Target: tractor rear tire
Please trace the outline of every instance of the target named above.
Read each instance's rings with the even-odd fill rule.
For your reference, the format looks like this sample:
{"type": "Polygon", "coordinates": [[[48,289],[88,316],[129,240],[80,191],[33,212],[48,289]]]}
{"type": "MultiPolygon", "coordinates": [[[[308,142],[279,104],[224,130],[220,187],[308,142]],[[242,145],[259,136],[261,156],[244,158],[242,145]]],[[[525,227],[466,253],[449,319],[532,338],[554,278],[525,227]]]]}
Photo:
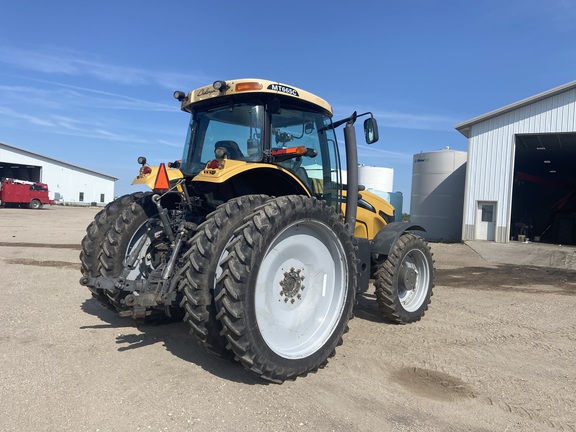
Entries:
{"type": "Polygon", "coordinates": [[[326,365],[348,328],[348,322],[352,315],[357,279],[358,252],[355,240],[333,208],[314,198],[292,195],[270,200],[253,213],[234,234],[234,238],[227,247],[228,257],[222,261],[223,275],[217,282],[217,303],[220,309],[218,316],[223,326],[223,332],[236,356],[245,368],[268,380],[281,382],[314,372],[326,365]]]}
{"type": "Polygon", "coordinates": [[[424,316],[430,302],[434,285],[434,262],[428,243],[421,237],[408,233],[400,236],[386,260],[380,263],[375,273],[375,293],[380,310],[386,318],[398,324],[406,324],[418,321],[424,316]]]}
{"type": "MultiPolygon", "coordinates": [[[[150,218],[157,217],[158,211],[152,200],[153,193],[144,193],[121,212],[109,229],[102,244],[102,252],[99,257],[99,271],[101,276],[110,277],[119,277],[124,269],[124,260],[130,253],[132,249],[148,231],[147,223],[150,218]]],[[[168,246],[160,239],[155,239],[155,233],[162,231],[160,225],[148,234],[148,239],[133,269],[126,278],[134,281],[146,279],[154,269],[156,264],[168,250],[168,246]]],[[[123,291],[105,292],[110,302],[118,311],[126,309],[122,302],[127,292],[123,291]]]]}
{"type": "Polygon", "coordinates": [[[233,199],[219,206],[215,211],[208,215],[205,221],[198,227],[198,231],[192,239],[190,249],[187,254],[184,276],[179,287],[184,293],[182,305],[186,312],[184,319],[190,326],[190,333],[197,342],[211,353],[223,358],[231,359],[234,355],[227,347],[228,342],[225,337],[221,335],[222,325],[216,317],[217,311],[214,300],[214,296],[216,280],[223,273],[219,262],[226,257],[226,247],[233,236],[234,231],[243,224],[244,218],[252,214],[256,208],[271,198],[266,195],[248,195],[233,199]]]}
{"type": "MultiPolygon", "coordinates": [[[[131,194],[122,196],[106,205],[104,209],[97,213],[94,219],[87,228],[86,234],[81,243],[82,249],[80,254],[81,268],[82,275],[85,277],[97,277],[101,275],[101,266],[99,258],[102,251],[102,245],[106,237],[107,232],[114,223],[124,209],[128,207],[136,200],[144,194],[141,192],[131,194]]],[[[108,298],[102,289],[93,288],[89,288],[95,298],[108,307],[111,307],[108,298]]]]}

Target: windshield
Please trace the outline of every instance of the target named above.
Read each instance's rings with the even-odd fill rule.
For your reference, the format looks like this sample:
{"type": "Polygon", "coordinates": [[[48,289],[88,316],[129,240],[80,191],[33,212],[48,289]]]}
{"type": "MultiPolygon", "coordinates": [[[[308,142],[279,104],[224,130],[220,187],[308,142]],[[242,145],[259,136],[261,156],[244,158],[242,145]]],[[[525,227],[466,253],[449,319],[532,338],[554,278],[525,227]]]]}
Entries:
{"type": "Polygon", "coordinates": [[[225,148],[228,158],[243,161],[273,163],[281,166],[298,177],[312,195],[330,202],[339,196],[341,188],[340,163],[336,139],[331,120],[328,115],[285,104],[265,115],[265,105],[258,102],[237,102],[207,109],[194,111],[188,132],[181,165],[181,170],[187,175],[195,176],[203,170],[208,162],[216,157],[214,152],[216,148],[225,148]],[[302,148],[306,149],[305,153],[298,155],[302,148]],[[264,136],[263,129],[268,131],[264,136]]]}
{"type": "Polygon", "coordinates": [[[264,107],[260,105],[246,104],[242,103],[194,113],[189,128],[181,166],[181,170],[187,175],[195,175],[205,168],[206,163],[215,158],[214,150],[219,147],[225,148],[230,159],[249,161],[260,161],[262,157],[262,149],[261,145],[264,107]]]}

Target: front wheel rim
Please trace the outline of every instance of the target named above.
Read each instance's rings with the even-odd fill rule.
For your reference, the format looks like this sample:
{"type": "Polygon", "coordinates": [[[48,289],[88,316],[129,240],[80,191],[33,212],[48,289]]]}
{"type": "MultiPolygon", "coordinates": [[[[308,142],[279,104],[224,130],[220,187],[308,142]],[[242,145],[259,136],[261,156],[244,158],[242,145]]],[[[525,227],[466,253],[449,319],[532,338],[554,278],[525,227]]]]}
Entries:
{"type": "Polygon", "coordinates": [[[339,324],[347,298],[348,271],[347,260],[342,243],[335,233],[321,221],[307,220],[295,223],[284,229],[274,240],[266,252],[260,266],[256,284],[254,300],[256,319],[262,337],[270,349],[280,356],[289,359],[305,358],[319,350],[333,334],[339,324]]]}
{"type": "Polygon", "coordinates": [[[407,252],[402,260],[399,272],[398,285],[398,294],[399,300],[405,310],[409,312],[413,312],[419,309],[425,301],[430,283],[430,273],[427,256],[419,249],[414,249],[407,252]]]}

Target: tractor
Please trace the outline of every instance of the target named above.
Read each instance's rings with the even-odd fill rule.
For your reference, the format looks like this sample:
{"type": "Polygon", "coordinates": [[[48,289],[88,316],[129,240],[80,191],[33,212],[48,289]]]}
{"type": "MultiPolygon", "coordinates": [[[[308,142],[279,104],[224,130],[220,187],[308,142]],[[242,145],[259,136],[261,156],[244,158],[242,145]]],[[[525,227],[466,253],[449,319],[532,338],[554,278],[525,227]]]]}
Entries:
{"type": "Polygon", "coordinates": [[[428,243],[412,231],[425,231],[423,227],[404,222],[394,222],[394,207],[359,184],[355,121],[364,116],[364,138],[369,145],[379,140],[376,120],[371,113],[357,114],[332,122],[332,106],[316,95],[286,84],[260,79],[220,80],[191,92],[173,92],[183,111],[191,114],[182,160],[150,167],[145,157],[137,158],[141,168],[133,183],[152,190],[125,195],[108,204],[92,221],[81,244],[82,283],[98,300],[122,316],[140,320],[157,317],[188,322],[192,338],[210,352],[221,357],[239,361],[245,368],[270,381],[281,382],[311,373],[325,366],[346,333],[358,294],[365,293],[373,282],[379,310],[392,323],[407,324],[420,320],[428,308],[434,284],[433,258],[428,243]],[[344,124],[347,181],[344,182],[335,130],[344,124]]]}

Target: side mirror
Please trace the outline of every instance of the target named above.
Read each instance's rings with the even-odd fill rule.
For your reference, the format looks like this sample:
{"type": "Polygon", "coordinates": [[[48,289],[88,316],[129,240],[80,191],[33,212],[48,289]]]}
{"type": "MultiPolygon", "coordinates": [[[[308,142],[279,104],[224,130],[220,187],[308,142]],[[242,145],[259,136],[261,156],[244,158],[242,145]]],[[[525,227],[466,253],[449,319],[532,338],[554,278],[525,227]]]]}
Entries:
{"type": "Polygon", "coordinates": [[[364,130],[366,142],[368,144],[372,144],[378,141],[379,137],[377,123],[375,118],[371,117],[364,121],[364,130]]]}

